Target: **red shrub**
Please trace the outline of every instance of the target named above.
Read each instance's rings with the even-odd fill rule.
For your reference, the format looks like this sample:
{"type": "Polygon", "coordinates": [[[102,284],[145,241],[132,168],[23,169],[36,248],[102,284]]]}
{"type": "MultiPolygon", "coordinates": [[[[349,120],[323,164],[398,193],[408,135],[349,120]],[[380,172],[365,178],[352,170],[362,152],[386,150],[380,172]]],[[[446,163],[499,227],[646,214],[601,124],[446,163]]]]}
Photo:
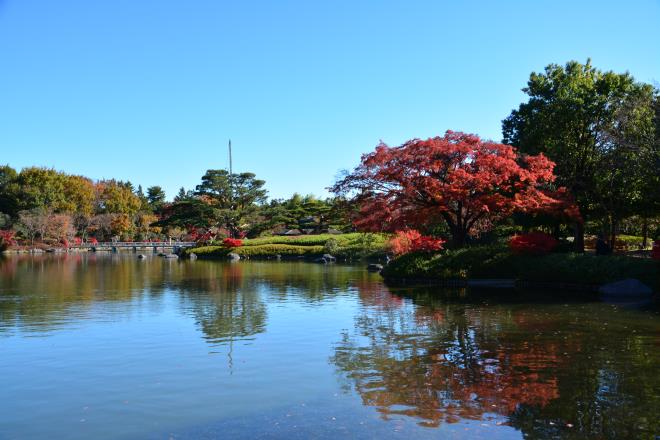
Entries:
{"type": "Polygon", "coordinates": [[[548,253],[555,249],[559,242],[553,237],[542,232],[532,232],[526,234],[516,235],[511,238],[509,244],[510,249],[514,254],[535,255],[543,255],[548,253]]]}
{"type": "Polygon", "coordinates": [[[74,243],[77,247],[78,246],[82,244],[82,238],[80,237],[75,237],[74,239],[74,243]]]}
{"type": "Polygon", "coordinates": [[[96,245],[98,244],[98,240],[95,238],[90,238],[88,242],[92,245],[96,245]]]}
{"type": "Polygon", "coordinates": [[[227,238],[223,240],[223,245],[228,248],[233,248],[242,246],[243,244],[242,240],[240,239],[227,238]]]}
{"type": "Polygon", "coordinates": [[[408,230],[404,231],[397,231],[389,242],[391,251],[396,255],[401,255],[411,252],[424,251],[428,252],[441,250],[444,244],[444,240],[422,235],[417,230],[408,230]]]}
{"type": "Polygon", "coordinates": [[[14,235],[15,235],[14,231],[8,230],[0,230],[0,250],[8,248],[9,246],[13,246],[16,245],[16,240],[15,242],[14,235]]]}
{"type": "Polygon", "coordinates": [[[651,258],[656,260],[660,260],[660,240],[654,242],[652,251],[651,252],[651,258]]]}

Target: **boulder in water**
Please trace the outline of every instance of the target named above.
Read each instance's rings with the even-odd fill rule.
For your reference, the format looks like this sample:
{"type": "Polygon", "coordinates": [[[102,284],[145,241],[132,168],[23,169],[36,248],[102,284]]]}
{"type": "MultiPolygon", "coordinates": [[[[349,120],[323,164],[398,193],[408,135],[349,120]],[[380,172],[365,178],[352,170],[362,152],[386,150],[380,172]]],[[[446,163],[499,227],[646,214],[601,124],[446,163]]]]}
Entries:
{"type": "Polygon", "coordinates": [[[602,285],[599,289],[600,294],[605,297],[648,297],[652,296],[653,292],[651,288],[640,281],[636,279],[632,278],[602,285]]]}

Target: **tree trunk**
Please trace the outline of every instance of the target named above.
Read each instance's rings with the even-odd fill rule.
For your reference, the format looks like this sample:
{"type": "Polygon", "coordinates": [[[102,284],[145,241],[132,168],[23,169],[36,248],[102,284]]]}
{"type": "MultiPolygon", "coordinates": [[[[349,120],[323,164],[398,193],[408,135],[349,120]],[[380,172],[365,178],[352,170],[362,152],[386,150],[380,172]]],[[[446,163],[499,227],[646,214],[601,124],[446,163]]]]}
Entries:
{"type": "Polygon", "coordinates": [[[642,237],[643,235],[642,248],[646,249],[648,245],[648,220],[645,216],[643,219],[642,228],[642,237]]]}
{"type": "Polygon", "coordinates": [[[614,217],[611,218],[610,227],[610,247],[613,254],[615,250],[617,234],[618,222],[614,217]]]}
{"type": "Polygon", "coordinates": [[[464,246],[466,241],[467,235],[466,231],[465,231],[459,226],[451,228],[452,241],[451,239],[451,248],[460,248],[464,246]]]}
{"type": "Polygon", "coordinates": [[[574,251],[580,253],[584,253],[584,222],[578,222],[575,224],[574,243],[574,251]]]}
{"type": "Polygon", "coordinates": [[[558,240],[560,239],[560,229],[561,227],[560,222],[556,221],[553,227],[553,237],[558,240]]]}

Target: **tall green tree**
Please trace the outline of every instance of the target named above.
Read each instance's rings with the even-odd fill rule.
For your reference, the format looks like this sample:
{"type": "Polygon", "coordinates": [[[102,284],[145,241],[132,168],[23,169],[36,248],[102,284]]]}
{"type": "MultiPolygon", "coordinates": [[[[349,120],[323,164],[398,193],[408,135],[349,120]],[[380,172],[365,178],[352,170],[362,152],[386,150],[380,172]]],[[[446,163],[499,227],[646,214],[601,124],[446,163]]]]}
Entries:
{"type": "Polygon", "coordinates": [[[8,165],[0,166],[0,212],[10,217],[16,217],[18,213],[18,190],[17,179],[18,175],[17,171],[8,165]]]}
{"type": "Polygon", "coordinates": [[[152,186],[147,189],[147,200],[149,205],[154,212],[159,212],[162,208],[165,202],[166,195],[162,187],[158,186],[152,186]]]}
{"type": "Polygon", "coordinates": [[[249,228],[250,224],[255,221],[259,206],[265,203],[267,198],[267,191],[263,188],[265,181],[256,178],[255,174],[247,173],[231,174],[225,170],[208,170],[202,178],[201,184],[196,187],[196,195],[212,207],[219,227],[226,228],[231,237],[236,237],[249,228]]]}
{"type": "MultiPolygon", "coordinates": [[[[564,66],[554,64],[548,65],[543,73],[532,73],[524,91],[529,97],[528,101],[523,103],[503,121],[503,141],[528,154],[543,153],[556,163],[557,184],[568,188],[575,196],[583,217],[586,219],[620,210],[614,216],[625,215],[622,199],[630,196],[636,190],[631,181],[622,181],[622,186],[607,196],[611,203],[606,207],[603,192],[606,186],[613,184],[609,168],[614,160],[621,169],[629,168],[631,158],[636,165],[639,156],[632,154],[621,154],[620,146],[612,135],[616,126],[617,117],[625,103],[630,102],[631,97],[652,95],[652,88],[646,84],[639,83],[628,73],[603,72],[593,67],[589,59],[585,65],[572,60],[564,66]]],[[[578,251],[584,251],[584,224],[580,222],[575,225],[575,246],[578,251]]]]}

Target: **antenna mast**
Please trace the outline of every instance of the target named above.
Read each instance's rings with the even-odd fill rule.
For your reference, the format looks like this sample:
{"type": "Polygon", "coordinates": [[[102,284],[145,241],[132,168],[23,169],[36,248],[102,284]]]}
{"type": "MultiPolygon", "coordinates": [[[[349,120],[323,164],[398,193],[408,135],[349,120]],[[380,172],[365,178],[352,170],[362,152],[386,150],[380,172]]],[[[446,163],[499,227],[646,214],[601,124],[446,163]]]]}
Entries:
{"type": "Polygon", "coordinates": [[[229,172],[231,176],[233,174],[232,159],[232,152],[231,139],[229,139],[228,147],[229,157],[229,172]]]}

